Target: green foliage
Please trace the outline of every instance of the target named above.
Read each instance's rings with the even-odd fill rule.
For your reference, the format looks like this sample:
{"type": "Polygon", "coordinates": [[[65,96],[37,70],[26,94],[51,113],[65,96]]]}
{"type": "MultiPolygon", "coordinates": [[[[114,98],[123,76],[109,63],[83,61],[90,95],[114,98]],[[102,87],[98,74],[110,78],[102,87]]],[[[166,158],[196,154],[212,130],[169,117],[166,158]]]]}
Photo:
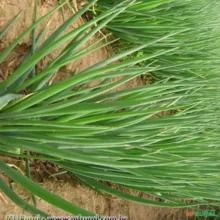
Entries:
{"type": "MultiPolygon", "coordinates": [[[[220,54],[219,47],[220,42],[219,35],[219,26],[220,14],[219,16],[220,2],[217,0],[201,0],[197,1],[193,0],[147,0],[149,1],[141,0],[134,2],[129,8],[118,16],[107,25],[107,28],[114,33],[114,35],[124,41],[123,45],[125,48],[145,43],[161,37],[170,33],[179,31],[179,33],[156,44],[144,50],[144,54],[152,54],[162,49],[166,50],[173,49],[175,50],[160,56],[156,59],[152,59],[152,62],[164,68],[153,72],[155,76],[161,78],[165,78],[169,75],[170,77],[177,78],[188,77],[192,75],[197,75],[201,77],[208,75],[211,65],[214,72],[214,68],[217,73],[218,71],[218,58],[220,54]]],[[[120,1],[116,0],[109,1],[101,0],[97,4],[97,10],[98,12],[107,10],[120,1]]]]}
{"type": "MultiPolygon", "coordinates": [[[[208,59],[203,68],[201,57],[212,57],[210,50],[213,46],[210,42],[218,31],[211,28],[206,43],[195,38],[194,42],[197,48],[201,47],[200,56],[181,61],[180,68],[178,54],[183,53],[184,48],[176,44],[177,40],[184,44],[187,22],[183,18],[176,16],[184,22],[181,27],[170,26],[166,30],[166,23],[159,24],[167,31],[162,31],[158,26],[150,27],[149,38],[130,48],[75,74],[68,79],[52,85],[51,80],[59,70],[67,64],[80,59],[85,56],[111,43],[100,44],[100,39],[92,45],[85,47],[86,43],[103,28],[119,22],[118,19],[130,13],[130,5],[135,1],[125,1],[110,8],[96,17],[73,30],[67,31],[69,26],[96,2],[92,1],[89,5],[64,22],[57,30],[42,43],[38,42],[36,47],[14,72],[4,81],[0,83],[0,150],[3,155],[30,159],[35,158],[51,161],[69,172],[83,182],[98,191],[118,196],[125,199],[143,204],[174,207],[196,206],[202,204],[220,205],[220,192],[219,159],[220,155],[219,140],[220,123],[219,80],[219,64],[214,64],[208,59]],[[144,73],[167,73],[169,65],[176,67],[159,80],[145,87],[134,88],[121,91],[115,91],[119,86],[144,73]],[[33,69],[39,62],[56,49],[64,46],[59,55],[40,71],[31,75],[33,69]],[[153,195],[148,199],[141,198],[119,188],[115,188],[106,184],[106,182],[119,185],[125,188],[153,195]],[[87,85],[98,80],[100,83],[92,87],[87,85]],[[200,77],[201,73],[204,69],[210,70],[200,77]],[[161,34],[154,34],[150,39],[150,35],[157,32],[161,34]],[[173,79],[173,75],[178,72],[177,76],[173,79]],[[121,80],[113,80],[118,76],[121,80]],[[191,71],[196,74],[186,74],[191,71]],[[29,91],[28,95],[22,92],[29,91]],[[166,118],[161,114],[165,112],[166,118]]],[[[92,214],[56,196],[13,169],[1,160],[0,165],[1,172],[20,184],[33,194],[62,209],[75,214],[90,215],[92,214]]],[[[0,60],[3,62],[25,35],[33,31],[43,20],[51,15],[62,6],[60,6],[43,17],[38,19],[7,48],[0,55],[0,60]]],[[[10,199],[30,212],[44,214],[31,205],[27,203],[8,187],[5,182],[1,179],[0,187],[10,199]]],[[[169,20],[173,20],[173,11],[179,11],[178,7],[171,12],[167,7],[169,20]]],[[[185,55],[193,48],[185,47],[185,55]]],[[[217,46],[213,53],[219,51],[217,46]]],[[[151,11],[154,4],[152,0],[151,11]]],[[[192,30],[187,30],[188,35],[192,30]]]]}

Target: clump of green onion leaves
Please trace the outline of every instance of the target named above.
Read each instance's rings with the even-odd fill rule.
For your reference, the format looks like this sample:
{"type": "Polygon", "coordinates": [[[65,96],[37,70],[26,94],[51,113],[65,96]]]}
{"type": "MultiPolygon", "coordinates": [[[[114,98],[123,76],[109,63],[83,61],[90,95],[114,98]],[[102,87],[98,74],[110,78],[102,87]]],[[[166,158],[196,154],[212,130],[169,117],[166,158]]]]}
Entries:
{"type": "MultiPolygon", "coordinates": [[[[50,161],[68,172],[80,181],[97,191],[142,204],[166,207],[188,207],[202,205],[220,205],[220,137],[220,105],[219,72],[220,68],[219,55],[220,40],[219,17],[219,5],[217,1],[197,1],[160,0],[156,1],[120,1],[110,8],[109,1],[98,1],[93,0],[68,19],[42,42],[41,34],[45,31],[35,32],[34,46],[21,63],[10,76],[0,83],[0,155],[31,160],[36,159],[50,161]],[[102,61],[74,74],[69,78],[56,83],[51,83],[54,76],[59,73],[61,68],[113,43],[99,39],[88,46],[88,42],[104,28],[108,29],[120,38],[124,45],[123,49],[102,61]],[[143,74],[151,74],[157,77],[150,85],[117,90],[120,86],[143,74]],[[68,28],[87,11],[92,9],[96,3],[98,14],[75,29],[68,28]],[[37,64],[58,48],[62,48],[56,57],[42,69],[38,70],[37,64]],[[134,192],[146,193],[149,198],[137,196],[134,192]],[[141,56],[132,56],[139,52],[141,56]],[[99,81],[92,86],[87,85],[99,81]]],[[[21,185],[32,194],[71,214],[92,215],[93,213],[71,203],[44,188],[2,160],[0,164],[0,172],[21,185]]],[[[38,18],[7,47],[0,52],[0,61],[2,64],[27,34],[33,33],[45,19],[47,19],[63,6],[64,2],[42,17],[38,18]]],[[[46,216],[45,210],[40,210],[11,189],[4,180],[0,178],[0,189],[18,205],[32,213],[46,216]]],[[[18,22],[19,14],[0,33],[2,37],[10,32],[10,27],[18,22]]]]}

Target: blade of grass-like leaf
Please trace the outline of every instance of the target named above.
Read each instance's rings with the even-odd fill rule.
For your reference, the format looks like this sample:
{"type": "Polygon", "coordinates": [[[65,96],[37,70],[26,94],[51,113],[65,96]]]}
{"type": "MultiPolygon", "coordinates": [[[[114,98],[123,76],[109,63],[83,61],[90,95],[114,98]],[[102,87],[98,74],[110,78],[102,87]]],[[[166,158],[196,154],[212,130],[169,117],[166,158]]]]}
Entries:
{"type": "MultiPolygon", "coordinates": [[[[25,164],[26,171],[25,169],[26,175],[27,177],[31,179],[30,166],[30,161],[29,157],[30,153],[28,150],[26,153],[25,164]]],[[[36,199],[34,195],[33,194],[31,195],[34,206],[36,207],[36,199]]]]}
{"type": "MultiPolygon", "coordinates": [[[[178,84],[170,85],[168,87],[164,85],[162,88],[161,85],[160,85],[137,89],[132,89],[127,91],[123,91],[115,93],[109,95],[109,97],[116,97],[120,94],[125,94],[123,95],[135,93],[133,92],[138,91],[146,91],[147,96],[144,94],[140,96],[143,97],[147,100],[145,102],[142,97],[141,101],[136,98],[138,97],[135,98],[136,100],[129,103],[123,102],[114,102],[113,106],[112,103],[110,104],[105,103],[104,106],[101,105],[103,104],[99,104],[99,107],[96,105],[95,109],[97,107],[103,109],[103,107],[107,110],[110,106],[110,108],[115,108],[119,109],[119,108],[135,106],[139,103],[139,104],[142,103],[142,105],[153,102],[157,102],[165,100],[165,95],[180,91],[186,91],[190,89],[196,88],[196,85],[192,84],[192,87],[187,88],[187,89],[179,87],[182,85],[177,83],[178,84]],[[157,98],[158,95],[161,96],[163,95],[164,98],[157,98]],[[166,91],[169,87],[173,89],[170,91],[166,91]]],[[[55,111],[58,113],[57,111],[58,109],[62,109],[63,113],[64,113],[66,109],[63,109],[74,105],[74,109],[79,110],[80,105],[75,105],[78,103],[87,100],[111,89],[111,85],[112,83],[112,86],[117,86],[121,83],[123,83],[123,80],[121,81],[117,81],[106,85],[107,86],[100,89],[102,90],[95,91],[89,94],[90,95],[86,94],[76,99],[71,100],[71,99],[53,105],[49,108],[45,109],[40,108],[40,110],[35,112],[41,113],[55,111]]],[[[81,104],[81,111],[84,107],[84,111],[88,109],[93,110],[91,109],[92,107],[90,103],[86,108],[86,104],[81,104]]],[[[25,112],[25,115],[28,116],[28,112],[25,112]]],[[[11,111],[9,108],[9,110],[5,109],[9,112],[11,111]]],[[[4,114],[1,116],[6,117],[4,114]]],[[[142,71],[139,72],[142,73],[142,71]]]]}
{"type": "MultiPolygon", "coordinates": [[[[45,34],[47,29],[47,26],[45,26],[35,38],[34,40],[33,38],[34,42],[34,47],[33,45],[30,51],[29,50],[26,56],[24,58],[22,63],[25,63],[27,59],[28,60],[31,57],[39,46],[41,42],[42,38],[45,34]]],[[[31,69],[26,72],[23,76],[18,79],[15,83],[16,86],[23,85],[25,81],[29,76],[34,77],[35,75],[36,74],[32,74],[36,72],[36,66],[34,65],[31,69]]]]}
{"type": "Polygon", "coordinates": [[[29,204],[23,199],[16,194],[0,177],[0,188],[7,196],[9,198],[17,205],[23,209],[33,214],[42,216],[43,217],[49,216],[47,214],[37,209],[33,206],[29,204]]]}
{"type": "MultiPolygon", "coordinates": [[[[81,58],[85,57],[85,56],[93,53],[112,44],[112,43],[116,41],[117,40],[113,40],[103,44],[103,42],[102,44],[103,39],[101,39],[95,42],[91,45],[84,49],[83,49],[79,52],[74,54],[67,59],[60,61],[62,62],[57,62],[60,60],[56,60],[53,67],[52,68],[56,70],[65,65],[71,62],[73,62],[80,59],[81,58]],[[59,65],[55,65],[56,62],[59,65]]],[[[46,86],[52,77],[57,73],[59,74],[58,71],[56,71],[52,74],[48,74],[48,70],[47,72],[46,70],[45,75],[48,75],[45,80],[41,79],[43,78],[43,74],[41,71],[41,76],[33,78],[28,81],[21,86],[18,90],[22,90],[21,89],[26,87],[26,85],[29,85],[34,83],[33,87],[36,87],[35,91],[38,90],[39,90],[46,86]],[[40,83],[37,81],[41,80],[41,82],[40,83]]],[[[71,74],[74,75],[74,74],[75,73],[71,74]]]]}
{"type": "MultiPolygon", "coordinates": [[[[82,80],[88,80],[92,78],[100,72],[101,71],[96,68],[91,68],[87,73],[85,70],[83,75],[83,71],[81,74],[71,77],[68,81],[64,81],[58,84],[50,86],[49,88],[34,95],[26,100],[27,104],[25,107],[26,108],[41,101],[61,92],[69,88],[78,83],[82,80]]],[[[23,105],[22,109],[24,109],[25,100],[22,104],[23,105]]],[[[125,52],[124,56],[128,55],[125,52]]],[[[102,62],[100,65],[103,66],[104,66],[102,62]]],[[[113,62],[112,58],[110,62],[113,62]]],[[[123,56],[122,54],[119,56],[123,56]]],[[[104,71],[106,72],[108,69],[104,71]]],[[[15,108],[18,108],[19,104],[18,106],[15,108]]],[[[133,50],[132,51],[133,53],[133,50]]]]}
{"type": "MultiPolygon", "coordinates": [[[[91,2],[76,13],[76,14],[72,16],[66,21],[53,33],[49,37],[44,43],[42,46],[43,47],[45,46],[52,41],[56,40],[59,36],[65,32],[68,27],[72,24],[84,14],[97,0],[91,0],[93,1],[89,1],[91,2]]],[[[61,6],[65,5],[63,4],[65,3],[60,3],[61,6]]]]}
{"type": "MultiPolygon", "coordinates": [[[[125,6],[120,9],[120,10],[118,9],[119,5],[116,5],[118,6],[114,8],[118,10],[118,11],[111,9],[116,13],[114,13],[111,15],[110,15],[105,19],[91,31],[80,40],[74,43],[75,42],[72,42],[70,47],[65,49],[64,51],[65,53],[57,59],[54,63],[61,63],[60,66],[66,65],[67,64],[72,61],[73,61],[74,57],[76,57],[76,55],[73,57],[68,57],[79,49],[93,36],[110,21],[114,19],[114,17],[115,17],[127,8],[129,6],[125,6]]],[[[52,77],[50,75],[47,80],[43,82],[42,86],[52,77]]],[[[37,78],[43,77],[43,73],[40,74],[42,75],[37,78]]],[[[49,72],[51,71],[47,71],[46,73],[45,71],[45,75],[49,72]]],[[[91,4],[93,3],[95,2],[91,2],[91,4]]],[[[57,66],[56,69],[58,69],[57,66]]],[[[88,53],[89,55],[89,52],[88,53]]],[[[36,82],[36,79],[35,80],[36,82]]]]}
{"type": "MultiPolygon", "coordinates": [[[[73,152],[66,150],[61,150],[54,147],[50,145],[43,145],[36,143],[32,142],[31,144],[25,141],[17,139],[15,136],[13,143],[10,145],[22,146],[21,148],[45,155],[48,155],[60,158],[71,161],[79,162],[87,164],[91,164],[104,166],[108,165],[108,167],[129,168],[150,167],[154,165],[149,165],[149,161],[145,158],[135,158],[139,161],[138,162],[137,164],[133,163],[131,165],[130,161],[119,161],[118,162],[117,157],[115,161],[111,161],[111,164],[107,161],[106,163],[106,158],[101,158],[97,155],[92,157],[90,155],[86,155],[82,152],[73,152]]],[[[2,136],[1,135],[1,139],[0,143],[8,145],[7,144],[6,139],[2,136]]],[[[156,165],[160,166],[161,164],[161,166],[169,164],[171,162],[163,162],[163,161],[159,164],[156,165]]],[[[175,160],[177,161],[171,161],[174,166],[180,160],[175,160]]]]}
{"type": "Polygon", "coordinates": [[[151,47],[149,46],[154,45],[161,41],[184,31],[186,30],[181,30],[181,31],[168,34],[169,35],[163,36],[164,37],[152,41],[145,44],[143,44],[139,46],[135,47],[120,54],[118,54],[100,63],[96,64],[89,69],[92,70],[105,66],[118,60],[123,58],[136,52],[142,50],[140,49],[151,47]]]}
{"type": "MultiPolygon", "coordinates": [[[[46,76],[52,72],[69,63],[80,59],[81,58],[94,52],[97,50],[109,45],[112,42],[108,42],[108,43],[100,45],[93,49],[93,45],[92,45],[86,49],[82,50],[79,52],[74,54],[67,59],[57,62],[52,66],[42,71],[40,74],[24,83],[22,86],[22,87],[17,88],[17,90],[21,90],[34,83],[36,83],[41,80],[42,80],[42,78],[46,76]]],[[[119,64],[121,65],[119,66],[115,66],[115,69],[118,69],[125,66],[134,65],[138,63],[153,57],[153,56],[157,56],[156,54],[151,57],[144,56],[144,57],[140,59],[140,58],[133,60],[128,63],[119,64]]],[[[104,77],[102,76],[97,76],[97,79],[104,77]]],[[[113,66],[111,66],[111,70],[114,70],[113,66]]]]}
{"type": "MultiPolygon", "coordinates": [[[[37,47],[37,37],[36,32],[36,28],[37,27],[33,28],[31,35],[33,36],[31,36],[32,38],[31,53],[33,55],[37,47]]],[[[35,0],[34,5],[32,22],[33,24],[36,23],[37,18],[37,14],[38,0],[35,0]]],[[[36,71],[36,66],[34,65],[32,70],[31,72],[31,76],[34,76],[36,71]]]]}
{"type": "Polygon", "coordinates": [[[134,202],[147,205],[146,204],[154,206],[169,207],[190,207],[200,205],[198,204],[190,204],[179,202],[174,203],[164,202],[158,202],[153,200],[141,198],[141,197],[131,195],[127,193],[116,190],[90,178],[82,176],[78,176],[79,179],[87,185],[89,185],[99,191],[102,192],[116,196],[134,202]]]}
{"type": "Polygon", "coordinates": [[[44,20],[50,16],[54,14],[54,12],[55,12],[61,7],[62,7],[63,4],[59,6],[49,12],[48,13],[37,20],[36,23],[33,24],[29,27],[16,38],[13,43],[0,54],[0,63],[3,62],[6,57],[7,59],[7,57],[11,52],[17,45],[25,36],[25,35],[29,33],[36,27],[44,20]]]}
{"type": "Polygon", "coordinates": [[[0,168],[2,172],[3,172],[10,177],[10,178],[19,183],[29,191],[34,194],[43,199],[49,203],[55,206],[73,214],[88,216],[92,216],[94,214],[78,207],[56,195],[43,188],[38,184],[35,183],[26,177],[20,174],[16,171],[15,171],[11,168],[5,164],[1,161],[0,162],[0,168]]]}
{"type": "Polygon", "coordinates": [[[13,100],[17,99],[21,97],[22,97],[22,95],[16,94],[5,94],[7,95],[0,96],[0,110],[4,108],[7,104],[13,100]]]}
{"type": "MultiPolygon", "coordinates": [[[[55,49],[62,45],[70,40],[70,41],[81,32],[93,25],[99,20],[100,20],[112,14],[117,13],[117,10],[112,10],[102,15],[82,26],[70,32],[56,40],[51,40],[45,47],[44,45],[45,43],[35,52],[33,56],[30,57],[26,62],[19,66],[19,68],[7,79],[0,84],[3,89],[4,87],[4,91],[8,90],[16,81],[18,79],[27,71],[30,69],[38,62],[44,57],[50,53],[55,49]]],[[[13,90],[14,88],[16,85],[14,85],[13,90]]],[[[49,73],[51,72],[50,70],[49,73]]]]}
{"type": "MultiPolygon", "coordinates": [[[[97,167],[80,166],[79,164],[69,164],[64,162],[62,164],[58,162],[59,165],[67,170],[71,171],[74,175],[78,175],[79,173],[84,176],[89,178],[111,182],[118,184],[123,185],[129,188],[133,188],[135,190],[143,190],[147,193],[153,194],[159,192],[163,194],[166,192],[172,192],[172,198],[175,198],[178,200],[176,201],[168,199],[167,202],[179,203],[178,198],[186,199],[188,197],[184,194],[184,190],[181,185],[178,188],[177,184],[175,187],[166,185],[167,184],[158,185],[158,189],[154,183],[159,181],[155,179],[158,174],[161,180],[167,175],[169,175],[165,178],[173,179],[173,184],[176,178],[176,183],[187,184],[188,180],[187,175],[185,180],[183,179],[184,175],[181,173],[187,174],[183,167],[182,171],[179,169],[179,174],[175,173],[175,176],[172,172],[173,170],[169,168],[168,169],[164,169],[160,167],[160,169],[153,168],[152,170],[148,169],[148,172],[141,172],[138,177],[137,172],[140,170],[135,170],[134,175],[129,175],[129,172],[120,170],[120,178],[118,175],[118,170],[111,170],[106,170],[106,172],[100,175],[100,169],[97,167]],[[181,194],[178,196],[180,188],[182,189],[182,196],[181,194]],[[181,176],[179,177],[180,172],[181,176]],[[142,184],[142,189],[141,187],[142,184]]],[[[200,182],[191,180],[193,178],[193,174],[188,174],[191,176],[190,182],[196,184],[203,184],[203,181],[200,182]]],[[[209,199],[208,195],[203,194],[205,198],[209,199]]],[[[188,200],[194,196],[189,194],[188,200]]],[[[176,172],[178,168],[176,166],[176,172]]],[[[192,172],[189,169],[188,172],[192,172]]],[[[205,200],[204,203],[208,203],[205,200]]],[[[111,150],[109,153],[112,154],[111,150]]],[[[155,194],[154,196],[159,197],[155,194]]],[[[195,186],[195,190],[196,188],[198,186],[195,186]]],[[[164,197],[165,201],[167,199],[164,197]]],[[[196,194],[193,195],[196,197],[196,194]]],[[[163,199],[163,195],[161,198],[163,199]]]]}
{"type": "MultiPolygon", "coordinates": [[[[63,7],[60,9],[63,21],[64,23],[65,19],[64,12],[64,8],[63,7]]],[[[59,6],[61,3],[61,1],[59,0],[57,2],[59,6]]]]}
{"type": "Polygon", "coordinates": [[[130,4],[126,5],[125,4],[125,3],[129,3],[130,2],[130,0],[128,1],[121,2],[123,3],[120,10],[120,7],[119,9],[120,4],[116,5],[118,6],[114,7],[113,8],[114,11],[114,8],[119,10],[115,11],[115,13],[105,19],[98,24],[95,28],[79,41],[77,43],[72,49],[71,47],[71,52],[73,53],[78,49],[81,47],[93,36],[104,27],[105,27],[105,25],[111,21],[130,6],[128,5],[130,4]]]}
{"type": "MultiPolygon", "coordinates": [[[[22,39],[36,27],[44,20],[55,13],[61,6],[63,5],[59,6],[48,13],[40,18],[33,24],[18,36],[13,42],[10,46],[3,50],[0,55],[0,63],[2,63],[8,56],[18,44],[22,39]]],[[[4,94],[7,90],[7,83],[8,85],[7,79],[0,83],[0,94],[4,94]]],[[[27,69],[31,69],[32,68],[27,68],[25,72],[29,70],[27,69]]],[[[17,77],[16,79],[18,79],[17,77]]]]}

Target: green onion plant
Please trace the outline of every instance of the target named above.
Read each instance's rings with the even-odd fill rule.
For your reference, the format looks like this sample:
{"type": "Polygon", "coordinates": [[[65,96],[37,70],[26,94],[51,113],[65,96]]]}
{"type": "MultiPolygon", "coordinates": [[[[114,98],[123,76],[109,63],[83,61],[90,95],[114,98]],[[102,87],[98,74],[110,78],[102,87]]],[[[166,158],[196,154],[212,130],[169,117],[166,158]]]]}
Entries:
{"type": "MultiPolygon", "coordinates": [[[[23,32],[6,48],[0,52],[0,63],[4,62],[13,50],[27,34],[32,33],[34,46],[22,62],[10,76],[0,83],[0,151],[2,155],[28,160],[35,159],[52,162],[68,172],[86,185],[97,191],[142,204],[169,207],[195,207],[199,205],[220,205],[220,200],[220,143],[219,134],[220,130],[219,69],[218,57],[219,41],[217,21],[219,13],[214,17],[215,6],[209,13],[204,6],[203,13],[209,17],[202,19],[191,15],[192,11],[185,10],[193,1],[185,1],[181,4],[177,1],[151,1],[147,4],[139,1],[122,1],[112,7],[105,6],[105,10],[91,20],[86,22],[73,30],[69,30],[70,25],[83,15],[97,1],[93,0],[66,21],[41,43],[41,33],[36,30],[42,22],[62,7],[64,3],[42,17],[33,19],[33,24],[23,32]],[[108,58],[81,71],[67,79],[56,83],[50,83],[61,68],[88,55],[103,47],[109,46],[112,42],[105,43],[100,39],[88,46],[89,40],[106,27],[118,34],[122,38],[134,43],[124,50],[112,55],[108,58]],[[117,91],[115,89],[139,75],[160,73],[164,76],[149,85],[117,91]],[[57,56],[40,71],[36,67],[39,62],[58,48],[62,48],[57,56]],[[210,18],[210,23],[217,26],[210,26],[209,32],[200,32],[200,26],[210,18]],[[143,23],[142,15],[145,10],[149,11],[145,23],[143,23]],[[144,50],[143,56],[131,57],[131,55],[144,50]],[[150,196],[141,198],[134,192],[141,192],[150,196]],[[140,35],[135,37],[136,27],[141,30],[140,35]],[[138,25],[129,27],[130,19],[138,25]],[[193,31],[188,27],[195,22],[193,31]],[[87,85],[99,81],[92,87],[87,85]],[[139,21],[137,14],[142,17],[139,21]],[[132,18],[129,13],[134,13],[132,18]],[[125,34],[128,29],[132,30],[125,34]],[[171,8],[170,4],[176,6],[171,8]],[[178,26],[180,20],[182,25],[178,26]],[[185,44],[190,41],[190,45],[185,44]]],[[[1,173],[18,183],[34,195],[69,213],[88,216],[94,214],[50,192],[2,160],[0,164],[1,173]]],[[[0,189],[14,202],[31,213],[46,216],[45,210],[40,210],[11,189],[4,180],[0,178],[0,189]]],[[[6,34],[11,29],[6,27],[0,35],[6,34]]],[[[8,25],[18,22],[16,16],[8,25]]],[[[190,8],[195,6],[193,2],[190,8]]]]}
{"type": "MultiPolygon", "coordinates": [[[[163,54],[156,59],[152,57],[152,62],[164,68],[152,72],[153,77],[158,78],[167,78],[168,75],[173,78],[177,79],[194,75],[202,77],[210,74],[210,65],[213,69],[218,67],[219,47],[219,27],[220,13],[219,15],[220,3],[218,0],[201,0],[197,1],[193,0],[145,0],[138,0],[132,4],[122,13],[110,22],[107,27],[113,34],[121,39],[121,47],[128,48],[148,42],[162,37],[170,33],[179,32],[179,33],[147,48],[135,55],[150,54],[163,50],[177,49],[163,54]]],[[[115,4],[123,0],[99,0],[96,9],[97,14],[110,9],[115,4]]]]}

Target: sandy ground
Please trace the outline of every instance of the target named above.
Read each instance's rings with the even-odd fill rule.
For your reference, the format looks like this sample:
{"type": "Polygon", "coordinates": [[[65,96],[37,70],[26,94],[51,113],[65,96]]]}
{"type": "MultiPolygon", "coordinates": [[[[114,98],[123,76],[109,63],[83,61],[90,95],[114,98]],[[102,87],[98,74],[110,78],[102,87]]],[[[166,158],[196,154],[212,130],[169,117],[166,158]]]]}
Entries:
{"type": "MultiPolygon", "coordinates": [[[[184,210],[180,209],[175,209],[152,207],[135,204],[113,197],[106,195],[102,195],[80,184],[71,178],[67,179],[54,179],[44,174],[40,181],[42,185],[51,191],[53,191],[62,196],[66,199],[84,208],[102,215],[121,215],[126,216],[131,220],[177,220],[184,219],[184,210]]],[[[32,15],[33,0],[0,0],[0,28],[4,26],[10,19],[20,11],[22,11],[22,15],[19,22],[16,25],[4,39],[0,43],[0,49],[1,49],[8,45],[18,34],[21,31],[30,24],[32,15]]],[[[0,65],[0,80],[4,80],[20,62],[24,56],[26,51],[30,44],[30,38],[26,37],[23,43],[22,43],[16,48],[7,61],[0,65]]],[[[72,72],[74,70],[81,70],[90,66],[104,59],[109,56],[106,48],[103,48],[86,57],[85,58],[67,66],[67,71],[57,76],[56,81],[68,77],[68,72],[72,72]]],[[[26,213],[15,205],[0,192],[0,219],[4,219],[8,214],[24,214],[26,213]]],[[[40,199],[37,199],[37,206],[41,209],[53,215],[67,215],[67,214],[49,205],[40,199]]],[[[48,35],[57,27],[62,23],[63,19],[61,13],[57,12],[49,22],[47,34],[48,35]]],[[[54,0],[41,0],[38,12],[40,15],[44,14],[55,5],[54,0]]],[[[138,79],[133,80],[120,88],[135,87],[145,84],[139,77],[138,79]]],[[[30,196],[19,186],[13,183],[12,187],[21,195],[28,200],[30,200],[30,196]]],[[[71,28],[77,27],[84,21],[80,18],[71,28]]],[[[68,10],[65,10],[65,16],[68,17],[72,12],[68,10]]],[[[42,65],[43,66],[49,61],[45,60],[42,65]]]]}
{"type": "MultiPolygon", "coordinates": [[[[61,196],[77,205],[86,209],[97,213],[101,215],[110,216],[127,216],[129,220],[179,220],[184,219],[184,211],[179,209],[174,209],[154,207],[148,207],[143,205],[135,204],[130,202],[124,201],[120,199],[106,195],[102,195],[91,190],[86,187],[79,184],[74,181],[69,180],[69,181],[46,179],[44,179],[42,185],[51,191],[55,192],[61,196]]],[[[0,211],[1,215],[0,219],[5,219],[3,218],[10,214],[25,215],[23,214],[30,215],[16,206],[10,201],[4,197],[5,202],[0,198],[0,211]]],[[[54,216],[68,216],[69,214],[54,208],[50,205],[41,199],[37,199],[37,207],[45,211],[54,216]]],[[[14,185],[13,187],[19,194],[24,196],[27,200],[31,201],[30,197],[20,186],[14,185]]]]}

